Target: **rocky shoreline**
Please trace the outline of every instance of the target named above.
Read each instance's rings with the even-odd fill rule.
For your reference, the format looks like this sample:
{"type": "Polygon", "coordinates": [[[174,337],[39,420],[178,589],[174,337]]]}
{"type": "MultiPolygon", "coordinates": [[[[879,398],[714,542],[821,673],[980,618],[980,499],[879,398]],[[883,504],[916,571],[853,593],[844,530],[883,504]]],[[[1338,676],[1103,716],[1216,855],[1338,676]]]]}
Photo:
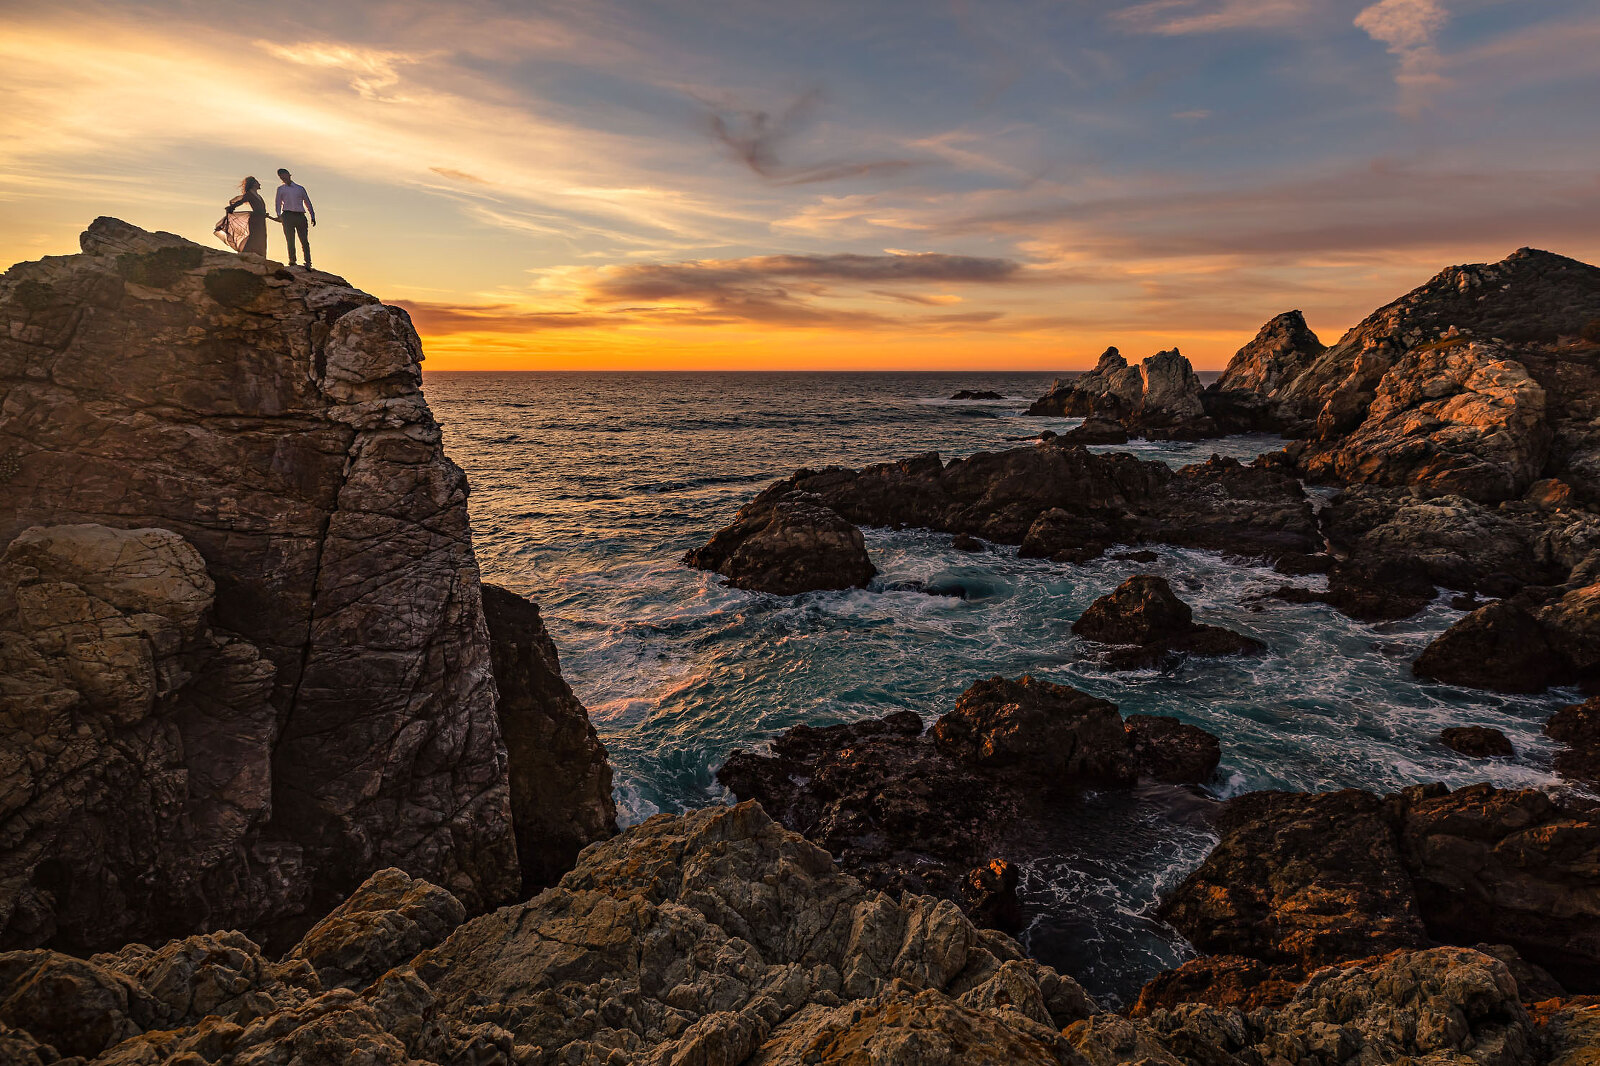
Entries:
{"type": "MultiPolygon", "coordinates": [[[[1031,676],[977,681],[930,727],[915,713],[787,731],[766,752],[734,752],[717,775],[745,803],[653,818],[619,834],[607,756],[532,602],[478,579],[461,471],[448,459],[420,388],[421,346],[406,316],[341,281],[97,219],[80,254],[16,265],[0,279],[0,834],[0,1059],[30,1064],[611,1063],[1585,1063],[1600,1035],[1600,806],[1578,794],[1421,784],[1396,794],[1251,792],[1218,804],[1204,792],[1224,752],[1216,737],[1173,717],[1129,714],[1088,693],[1031,676]],[[1150,981],[1126,1014],[1105,1013],[1072,978],[1026,957],[1016,869],[1072,837],[1082,795],[1137,790],[1202,813],[1220,842],[1163,901],[1160,915],[1205,954],[1150,981]]],[[[1592,432],[1600,346],[1576,337],[1600,312],[1600,269],[1524,249],[1498,265],[1452,268],[1324,347],[1295,311],[1273,318],[1208,389],[1175,348],[1131,366],[1113,348],[1094,372],[1053,388],[1034,413],[1086,417],[1084,430],[946,463],[933,454],[859,469],[802,470],[761,493],[686,563],[771,596],[870,586],[876,573],[859,526],[926,527],[1070,568],[1120,545],[1168,544],[1274,563],[1287,579],[1277,596],[1321,600],[1359,620],[1407,618],[1447,588],[1486,598],[1417,659],[1416,673],[1442,683],[1535,689],[1599,680],[1600,436],[1592,432]],[[1221,457],[1176,471],[1096,444],[1282,431],[1288,446],[1247,466],[1221,457]],[[1339,485],[1319,507],[1304,482],[1339,485]],[[1326,592],[1292,581],[1326,571],[1326,592]]],[[[1259,654],[1259,639],[1198,621],[1162,578],[1146,573],[1093,603],[1072,626],[1108,669],[1168,669],[1182,659],[1259,654]]],[[[1593,788],[1600,733],[1592,700],[1550,719],[1560,773],[1593,788]]],[[[1488,730],[1447,734],[1465,752],[1504,755],[1488,730]]]]}

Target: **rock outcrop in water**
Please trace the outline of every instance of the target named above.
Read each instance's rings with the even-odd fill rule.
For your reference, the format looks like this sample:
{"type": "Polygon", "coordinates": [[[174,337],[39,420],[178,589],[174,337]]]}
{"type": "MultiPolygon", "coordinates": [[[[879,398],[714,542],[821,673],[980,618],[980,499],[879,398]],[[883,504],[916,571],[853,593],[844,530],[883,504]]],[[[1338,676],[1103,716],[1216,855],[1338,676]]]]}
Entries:
{"type": "Polygon", "coordinates": [[[380,867],[395,866],[443,885],[472,912],[511,898],[519,887],[512,801],[461,471],[447,457],[420,388],[420,346],[406,314],[322,272],[289,273],[268,260],[204,249],[179,238],[100,218],[81,236],[83,254],[16,265],[0,278],[0,544],[0,719],[0,946],[52,945],[80,951],[224,926],[285,940],[380,867]]]}
{"type": "MultiPolygon", "coordinates": [[[[1535,1065],[1545,1048],[1504,961],[1463,947],[1406,952],[1319,971],[1276,1008],[1242,1010],[1184,1003],[1131,1018],[1101,1013],[1073,981],[1027,959],[1010,937],[973,927],[951,904],[911,894],[896,900],[840,873],[822,851],[746,805],[654,819],[588,851],[559,886],[529,901],[463,923],[464,908],[443,890],[388,870],[377,874],[279,963],[236,932],[209,934],[82,959],[43,950],[0,953],[0,1049],[10,1062],[48,1064],[67,1054],[98,1066],[415,1064],[697,1063],[730,1066],[793,1066],[821,1062],[915,1066],[1130,1066],[1144,1064],[1302,1062],[1535,1065]]],[[[1540,1008],[1552,1053],[1578,1049],[1588,1021],[1579,1004],[1540,1008]]]]}
{"type": "Polygon", "coordinates": [[[1600,791],[1600,697],[1592,697],[1586,702],[1563,707],[1550,717],[1544,727],[1544,732],[1564,747],[1555,755],[1554,766],[1558,773],[1570,780],[1593,790],[1600,791]]]}
{"type": "Polygon", "coordinates": [[[733,587],[782,595],[865,586],[877,572],[867,555],[861,531],[823,503],[820,496],[795,490],[776,493],[767,491],[741,509],[732,523],[705,545],[684,555],[684,565],[722,574],[733,587]]]}
{"type": "Polygon", "coordinates": [[[1385,797],[1357,790],[1318,794],[1258,792],[1229,801],[1215,823],[1223,838],[1204,863],[1163,901],[1159,913],[1204,952],[1250,958],[1303,974],[1319,967],[1400,949],[1416,949],[1437,943],[1510,945],[1523,959],[1547,970],[1571,991],[1600,991],[1600,819],[1595,806],[1576,800],[1556,800],[1536,790],[1512,791],[1477,785],[1452,791],[1430,784],[1385,797]]]}
{"type": "Polygon", "coordinates": [[[1086,639],[1116,647],[1106,652],[1105,661],[1115,669],[1137,669],[1159,665],[1179,655],[1216,656],[1258,654],[1267,648],[1262,642],[1221,627],[1194,623],[1191,608],[1174,594],[1165,579],[1155,575],[1135,575],[1107,594],[1095,600],[1072,625],[1073,632],[1086,639]]]}
{"type": "Polygon", "coordinates": [[[1133,716],[1124,722],[1114,705],[1069,687],[1027,677],[1017,680],[995,677],[975,684],[925,734],[920,716],[905,710],[880,719],[823,727],[797,726],[772,741],[769,754],[736,751],[717,772],[718,780],[741,799],[757,799],[779,821],[824,847],[871,886],[890,891],[912,890],[960,900],[967,873],[998,858],[1014,864],[1030,857],[1050,839],[1071,839],[1074,804],[1082,788],[1131,785],[1141,773],[1165,782],[1207,780],[1221,755],[1214,736],[1175,720],[1133,716]]]}
{"type": "Polygon", "coordinates": [[[1135,369],[1114,346],[1103,353],[1095,369],[1072,379],[1058,379],[1046,395],[1033,403],[1025,413],[1037,416],[1082,417],[1119,423],[1128,434],[1157,439],[1198,439],[1218,435],[1220,429],[1208,415],[1202,397],[1203,389],[1188,360],[1176,348],[1148,357],[1135,369]]]}
{"type": "Polygon", "coordinates": [[[934,453],[854,471],[841,468],[802,471],[767,488],[741,510],[739,518],[688,557],[703,566],[726,558],[771,509],[797,492],[857,525],[928,528],[1022,546],[1022,555],[1077,561],[1098,555],[1112,544],[1145,541],[1211,548],[1242,556],[1299,557],[1320,551],[1323,543],[1309,502],[1295,478],[1279,469],[1218,458],[1175,471],[1162,462],[1139,460],[1128,454],[1097,454],[1056,437],[1034,445],[943,462],[934,453]]]}

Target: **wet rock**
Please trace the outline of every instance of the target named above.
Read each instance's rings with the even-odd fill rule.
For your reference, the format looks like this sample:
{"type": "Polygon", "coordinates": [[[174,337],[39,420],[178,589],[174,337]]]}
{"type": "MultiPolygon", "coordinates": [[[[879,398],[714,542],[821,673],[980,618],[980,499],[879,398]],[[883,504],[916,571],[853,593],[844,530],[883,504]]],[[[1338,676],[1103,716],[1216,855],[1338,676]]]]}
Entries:
{"type": "Polygon", "coordinates": [[[1205,951],[1298,966],[1304,970],[1400,948],[1417,949],[1434,942],[1506,944],[1574,991],[1600,987],[1600,900],[1590,871],[1600,859],[1600,826],[1594,807],[1575,801],[1558,802],[1538,790],[1498,790],[1482,784],[1451,792],[1438,785],[1415,787],[1385,798],[1356,790],[1327,793],[1251,793],[1229,802],[1216,822],[1223,839],[1200,868],[1163,901],[1159,913],[1205,951]]]}
{"type": "Polygon", "coordinates": [[[616,810],[612,792],[612,774],[605,750],[585,710],[561,674],[557,648],[547,633],[535,604],[500,587],[484,583],[482,593],[498,695],[497,714],[508,755],[511,803],[524,896],[555,883],[573,864],[581,848],[617,832],[616,810]]]}
{"type": "Polygon", "coordinates": [[[1515,693],[1534,693],[1571,677],[1571,666],[1551,645],[1545,627],[1522,603],[1511,600],[1496,600],[1469,613],[1432,641],[1413,664],[1413,673],[1422,678],[1460,686],[1515,693]]]}
{"type": "MultiPolygon", "coordinates": [[[[448,459],[420,388],[421,346],[406,314],[321,272],[282,276],[277,266],[100,218],[81,236],[82,254],[15,265],[0,278],[0,453],[13,468],[0,495],[0,545],[14,544],[31,526],[169,530],[194,547],[212,589],[210,609],[194,624],[133,607],[116,609],[130,628],[162,616],[180,641],[152,640],[153,664],[120,639],[111,660],[42,700],[3,690],[29,707],[26,730],[0,740],[9,767],[0,833],[17,842],[0,858],[0,945],[49,944],[86,951],[226,926],[287,941],[380,866],[396,865],[446,884],[474,909],[510,899],[517,883],[509,803],[462,473],[448,459]],[[42,773],[27,767],[46,747],[58,750],[42,773]],[[148,708],[133,692],[148,683],[155,698],[148,708]]],[[[7,682],[56,669],[33,659],[0,669],[7,682]]],[[[27,575],[7,581],[8,590],[40,587],[27,575]]],[[[66,574],[45,584],[89,588],[66,574]]]]}
{"type": "MultiPolygon", "coordinates": [[[[975,536],[1000,544],[1025,544],[1030,556],[1089,559],[1111,545],[1150,541],[1213,549],[1241,556],[1272,558],[1321,550],[1322,539],[1310,504],[1297,479],[1283,471],[1243,465],[1221,457],[1174,472],[1163,463],[1141,461],[1125,453],[1098,454],[1059,439],[942,463],[936,454],[855,470],[804,470],[765,489],[746,509],[756,513],[792,492],[810,493],[847,520],[860,525],[925,528],[975,536]]],[[[702,552],[729,541],[715,538],[702,552]]],[[[740,528],[738,521],[718,538],[740,528]]]]}
{"type": "Polygon", "coordinates": [[[1125,783],[1133,777],[1122,720],[1115,705],[1072,688],[1025,676],[1019,680],[994,677],[974,684],[962,694],[954,709],[937,720],[930,734],[936,748],[957,761],[991,769],[1007,768],[1060,781],[1125,783]]]}
{"type": "Polygon", "coordinates": [[[1117,553],[1113,553],[1110,557],[1117,560],[1145,563],[1155,562],[1159,557],[1158,552],[1147,550],[1134,550],[1117,553]]]}
{"type": "Polygon", "coordinates": [[[1129,646],[1109,651],[1106,661],[1116,669],[1135,669],[1156,664],[1175,654],[1210,655],[1258,654],[1266,649],[1264,643],[1216,626],[1194,624],[1191,609],[1174,594],[1165,579],[1152,575],[1136,575],[1108,594],[1094,601],[1073,625],[1073,633],[1099,643],[1129,646]]]}
{"type": "Polygon", "coordinates": [[[1529,1015],[1517,998],[1517,986],[1503,962],[1463,947],[1437,949],[1399,953],[1317,971],[1283,1005],[1244,1012],[1196,1003],[1154,1010],[1140,1019],[1101,1014],[1068,1027],[1063,1036],[1094,1066],[1121,1066],[1132,1063],[1164,1064],[1272,1062],[1496,1064],[1503,1066],[1534,1066],[1543,1051],[1529,1015]]]}
{"type": "Polygon", "coordinates": [[[1129,1014],[1134,1017],[1146,1016],[1157,1010],[1169,1010],[1185,1003],[1198,1003],[1244,1011],[1265,1007],[1278,1007],[1288,1002],[1307,977],[1296,965],[1273,965],[1248,957],[1228,955],[1208,955],[1191,960],[1176,968],[1159,974],[1143,986],[1129,1014]]]}
{"type": "Polygon", "coordinates": [[[764,494],[741,510],[731,525],[718,532],[707,545],[687,553],[684,564],[722,574],[733,587],[785,595],[865,586],[877,572],[867,556],[861,531],[814,496],[790,492],[774,499],[764,494]]]}
{"type": "Polygon", "coordinates": [[[1121,423],[1114,420],[1091,416],[1079,426],[1060,434],[1060,439],[1084,445],[1124,444],[1129,440],[1128,433],[1121,423]]]}
{"type": "Polygon", "coordinates": [[[1166,783],[1205,783],[1212,778],[1221,759],[1220,743],[1216,737],[1199,728],[1169,716],[1129,715],[1124,722],[1132,761],[1139,772],[1166,783]]]}
{"type": "Polygon", "coordinates": [[[1116,347],[1109,347],[1100,357],[1095,368],[1073,379],[1058,379],[1046,395],[1032,404],[1026,413],[1030,415],[1064,417],[1085,417],[1097,414],[1114,419],[1120,419],[1137,405],[1143,394],[1143,383],[1139,370],[1130,366],[1116,347]]]}
{"type": "Polygon", "coordinates": [[[1544,733],[1565,747],[1555,755],[1554,765],[1557,772],[1570,780],[1593,789],[1600,789],[1600,697],[1592,697],[1584,703],[1565,706],[1554,713],[1544,725],[1544,733]]]}
{"type": "Polygon", "coordinates": [[[974,684],[926,735],[916,714],[902,711],[882,719],[823,727],[796,726],[771,742],[770,755],[736,751],[717,772],[717,779],[741,799],[756,799],[776,818],[829,851],[869,885],[892,892],[910,890],[970,903],[969,873],[998,859],[1014,865],[1040,853],[1052,841],[1070,840],[1081,788],[1131,784],[1140,772],[1171,781],[1192,768],[1203,781],[1215,767],[1215,754],[1200,774],[1208,753],[1205,735],[1192,727],[1165,728],[1162,723],[1138,723],[1130,733],[1112,705],[1070,688],[1033,679],[994,678],[974,684]]]}
{"type": "Polygon", "coordinates": [[[959,390],[949,398],[953,400],[982,401],[996,401],[1004,398],[1000,393],[989,390],[964,390],[959,390]]]}
{"type": "Polygon", "coordinates": [[[465,908],[450,892],[392,868],[374,873],[355,893],[311,928],[286,958],[306,961],[316,972],[323,988],[364,988],[385,972],[440,942],[467,918],[465,908]]]}
{"type": "Polygon", "coordinates": [[[1138,368],[1131,367],[1116,348],[1109,348],[1102,355],[1095,369],[1073,379],[1057,380],[1048,394],[1034,403],[1026,413],[1031,415],[1085,417],[1086,425],[1062,436],[1083,443],[1123,443],[1130,434],[1159,439],[1198,439],[1219,434],[1219,428],[1207,414],[1202,398],[1202,387],[1188,360],[1175,348],[1146,358],[1138,368]],[[1109,423],[1118,424],[1124,432],[1121,440],[1116,439],[1109,423]]]}
{"type": "Polygon", "coordinates": [[[1515,754],[1510,741],[1500,730],[1481,726],[1448,727],[1441,731],[1439,738],[1440,743],[1463,755],[1474,758],[1502,757],[1507,759],[1515,754]]]}
{"type": "Polygon", "coordinates": [[[952,546],[955,550],[972,553],[982,552],[986,550],[984,544],[978,539],[965,534],[957,534],[952,540],[952,546]]]}
{"type": "Polygon", "coordinates": [[[967,873],[961,887],[962,907],[979,927],[997,929],[1015,936],[1023,927],[1022,905],[1017,893],[1018,872],[1015,866],[1003,859],[995,859],[986,865],[976,867],[967,873]]]}

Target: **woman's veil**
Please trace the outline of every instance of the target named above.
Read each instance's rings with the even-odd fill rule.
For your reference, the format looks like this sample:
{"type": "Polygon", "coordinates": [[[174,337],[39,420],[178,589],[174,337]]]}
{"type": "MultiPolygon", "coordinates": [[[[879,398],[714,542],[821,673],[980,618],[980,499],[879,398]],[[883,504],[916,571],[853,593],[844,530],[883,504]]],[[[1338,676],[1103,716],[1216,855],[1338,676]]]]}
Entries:
{"type": "Polygon", "coordinates": [[[219,239],[235,251],[242,251],[249,236],[249,215],[228,213],[216,225],[215,232],[219,239]]]}

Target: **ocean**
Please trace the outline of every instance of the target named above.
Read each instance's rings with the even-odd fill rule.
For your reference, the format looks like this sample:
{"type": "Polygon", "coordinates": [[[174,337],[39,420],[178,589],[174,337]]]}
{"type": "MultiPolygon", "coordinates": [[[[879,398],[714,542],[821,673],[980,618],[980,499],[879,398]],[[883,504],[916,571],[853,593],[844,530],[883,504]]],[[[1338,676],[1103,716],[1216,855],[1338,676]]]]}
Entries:
{"type": "MultiPolygon", "coordinates": [[[[1258,598],[1288,580],[1267,567],[1223,559],[1218,553],[1158,546],[1153,564],[1103,559],[1081,566],[1018,558],[1015,546],[975,555],[952,550],[947,533],[865,529],[868,550],[881,573],[868,589],[781,598],[731,589],[679,563],[765,485],[802,467],[856,466],[934,451],[947,458],[1019,446],[1014,439],[1077,423],[1022,415],[1053,377],[1030,373],[433,373],[424,382],[450,454],[469,474],[476,552],[484,577],[537,600],[561,653],[563,673],[585,705],[610,754],[622,822],[731,800],[712,775],[732,750],[758,748],[795,723],[826,724],[912,709],[930,723],[980,677],[1031,673],[1115,701],[1123,713],[1172,714],[1219,736],[1223,754],[1212,797],[1263,789],[1398,788],[1421,782],[1554,786],[1542,721],[1575,693],[1517,698],[1418,682],[1409,665],[1422,648],[1460,615],[1444,592],[1424,613],[1397,623],[1362,625],[1325,607],[1258,598]],[[1138,571],[1163,574],[1201,620],[1259,637],[1270,649],[1264,658],[1188,661],[1172,672],[1109,673],[1085,659],[1069,625],[1090,602],[1138,571]],[[1435,742],[1441,727],[1468,723],[1499,727],[1518,750],[1514,760],[1466,760],[1435,742]],[[1002,401],[950,401],[959,389],[998,391],[1002,401]],[[927,595],[927,585],[960,586],[965,598],[927,595]]],[[[1143,981],[1194,953],[1151,913],[1161,892],[1197,866],[1216,839],[1193,810],[1144,792],[1109,791],[1084,798],[1081,832],[1060,853],[1023,869],[1023,899],[1035,916],[1022,938],[1034,956],[1071,974],[1110,1006],[1126,1003],[1143,981]]],[[[1245,460],[1283,445],[1276,437],[1245,436],[1193,443],[1135,443],[1114,448],[1179,466],[1218,453],[1245,460]]]]}

